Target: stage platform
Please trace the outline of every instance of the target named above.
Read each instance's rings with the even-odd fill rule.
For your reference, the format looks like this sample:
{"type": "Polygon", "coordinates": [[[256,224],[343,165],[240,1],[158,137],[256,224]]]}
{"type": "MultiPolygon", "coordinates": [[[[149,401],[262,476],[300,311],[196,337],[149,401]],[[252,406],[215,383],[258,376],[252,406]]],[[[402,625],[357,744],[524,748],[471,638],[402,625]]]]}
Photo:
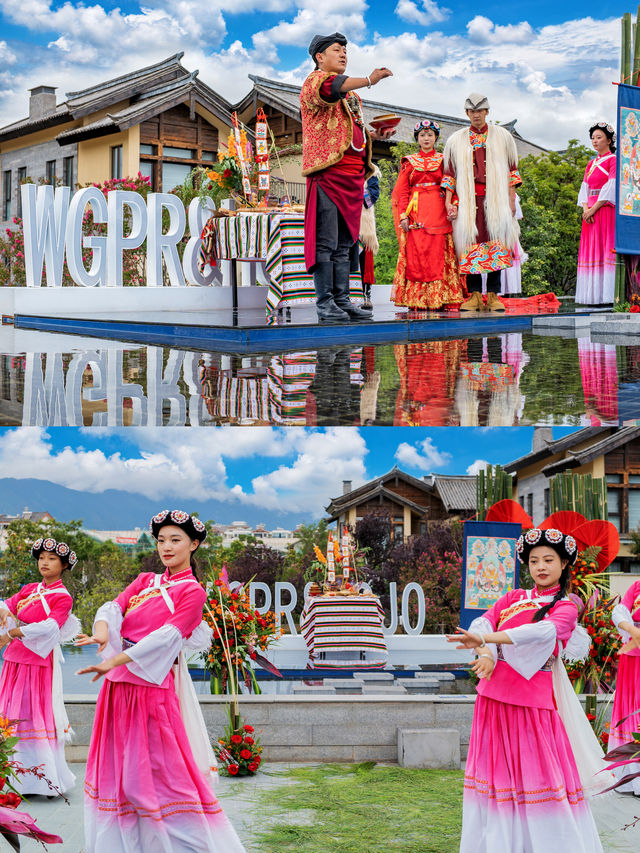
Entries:
{"type": "Polygon", "coordinates": [[[278,312],[272,324],[267,326],[263,310],[257,308],[187,311],[121,311],[97,312],[90,317],[47,313],[18,313],[3,320],[14,323],[16,329],[27,329],[162,346],[178,347],[189,350],[243,354],[351,345],[367,345],[488,336],[511,332],[531,332],[535,320],[544,316],[547,327],[588,323],[591,313],[576,311],[573,305],[564,303],[559,314],[542,314],[511,312],[403,312],[390,305],[375,305],[372,320],[331,325],[318,323],[313,306],[302,306],[278,312]]]}

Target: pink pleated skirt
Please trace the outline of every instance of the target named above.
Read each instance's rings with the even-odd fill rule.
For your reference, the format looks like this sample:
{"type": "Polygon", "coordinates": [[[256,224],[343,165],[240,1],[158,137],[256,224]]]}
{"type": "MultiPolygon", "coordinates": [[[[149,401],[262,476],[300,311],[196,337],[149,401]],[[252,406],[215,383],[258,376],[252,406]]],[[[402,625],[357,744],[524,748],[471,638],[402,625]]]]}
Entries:
{"type": "Polygon", "coordinates": [[[556,711],[507,704],[479,695],[476,700],[469,750],[465,772],[461,853],[598,853],[603,852],[591,811],[585,801],[575,762],[564,727],[556,711]]]}
{"type": "MultiPolygon", "coordinates": [[[[582,222],[582,226],[578,259],[576,291],[576,302],[580,304],[593,304],[612,303],[614,299],[615,281],[615,212],[613,205],[607,203],[596,212],[593,223],[582,222]]],[[[597,197],[589,198],[589,207],[596,203],[597,197]]]]}
{"type": "MultiPolygon", "coordinates": [[[[633,740],[633,733],[640,731],[640,656],[625,654],[621,654],[619,658],[615,695],[614,699],[608,748],[610,749],[633,740]],[[628,718],[620,725],[616,725],[627,716],[628,718]]],[[[640,761],[620,768],[615,768],[613,772],[619,778],[634,772],[640,772],[640,761]]],[[[620,790],[640,795],[640,777],[625,785],[620,790]]]]}
{"type": "MultiPolygon", "coordinates": [[[[45,776],[62,792],[69,790],[75,784],[75,777],[66,764],[63,738],[57,739],[52,703],[52,665],[38,666],[10,661],[4,661],[0,675],[0,714],[9,720],[18,720],[17,733],[20,739],[17,745],[16,759],[26,768],[40,767],[45,776]]],[[[23,794],[51,795],[55,794],[46,781],[31,774],[25,774],[12,783],[23,794]]]]}
{"type": "Polygon", "coordinates": [[[180,714],[178,699],[172,684],[168,689],[152,686],[144,687],[126,682],[105,681],[99,695],[88,757],[85,788],[85,836],[87,853],[139,853],[146,850],[155,853],[244,853],[244,848],[204,776],[195,763],[180,714]]]}

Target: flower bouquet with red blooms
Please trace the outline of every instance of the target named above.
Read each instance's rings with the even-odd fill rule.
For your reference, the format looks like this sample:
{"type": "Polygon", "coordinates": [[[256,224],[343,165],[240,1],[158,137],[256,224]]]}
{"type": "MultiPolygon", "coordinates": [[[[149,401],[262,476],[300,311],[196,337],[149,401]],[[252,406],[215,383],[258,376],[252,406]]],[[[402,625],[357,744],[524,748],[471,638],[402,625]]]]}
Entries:
{"type": "Polygon", "coordinates": [[[215,750],[221,766],[221,772],[231,776],[242,776],[255,775],[262,762],[261,756],[262,750],[260,739],[256,734],[253,726],[247,724],[243,725],[240,716],[236,715],[230,705],[229,714],[229,723],[225,729],[224,737],[220,739],[215,750]]]}
{"type": "Polygon", "coordinates": [[[282,673],[262,654],[271,643],[280,637],[281,629],[275,627],[275,615],[272,611],[262,614],[251,606],[247,585],[231,589],[225,566],[213,579],[214,592],[205,606],[204,617],[213,630],[213,640],[204,665],[211,675],[211,692],[216,694],[229,692],[237,694],[239,681],[243,681],[248,691],[261,692],[251,663],[255,662],[280,678],[282,673]]]}
{"type": "Polygon", "coordinates": [[[566,661],[566,670],[577,693],[612,693],[615,688],[615,681],[617,670],[617,655],[621,645],[621,640],[611,620],[611,612],[617,601],[617,597],[606,598],[598,595],[593,597],[584,609],[580,618],[580,623],[586,630],[591,640],[591,646],[586,661],[566,661]]]}
{"type": "Polygon", "coordinates": [[[39,767],[24,768],[15,757],[16,748],[19,738],[16,734],[17,722],[0,717],[0,835],[7,840],[13,850],[19,851],[20,847],[19,835],[24,835],[44,843],[62,843],[62,838],[39,829],[30,815],[17,809],[23,798],[18,794],[11,781],[27,774],[35,774],[41,779],[45,779],[54,793],[62,793],[48,781],[39,767]]]}

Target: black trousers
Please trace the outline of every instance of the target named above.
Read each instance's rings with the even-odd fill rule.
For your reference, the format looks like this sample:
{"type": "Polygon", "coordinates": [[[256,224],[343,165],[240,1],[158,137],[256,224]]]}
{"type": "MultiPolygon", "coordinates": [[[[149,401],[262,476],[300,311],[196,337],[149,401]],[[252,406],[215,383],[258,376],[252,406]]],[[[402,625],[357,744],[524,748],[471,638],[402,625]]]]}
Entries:
{"type": "MultiPolygon", "coordinates": [[[[321,188],[317,186],[316,229],[316,262],[353,263],[353,256],[352,247],[357,246],[353,241],[344,219],[336,205],[321,188]]],[[[357,251],[354,256],[357,258],[357,251]]]]}
{"type": "MultiPolygon", "coordinates": [[[[500,275],[500,271],[490,271],[487,276],[487,292],[499,293],[501,288],[500,275]]],[[[467,274],[467,288],[470,293],[482,291],[482,283],[480,274],[467,274]]]]}

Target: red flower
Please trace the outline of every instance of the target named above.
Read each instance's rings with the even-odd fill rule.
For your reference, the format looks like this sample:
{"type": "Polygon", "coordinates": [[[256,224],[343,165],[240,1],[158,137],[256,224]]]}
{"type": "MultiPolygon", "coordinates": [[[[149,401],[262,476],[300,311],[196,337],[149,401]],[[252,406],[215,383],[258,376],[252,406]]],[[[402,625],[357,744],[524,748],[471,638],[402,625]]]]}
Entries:
{"type": "Polygon", "coordinates": [[[230,775],[237,775],[239,770],[239,766],[236,764],[229,764],[227,767],[227,771],[228,771],[230,775]]]}
{"type": "Polygon", "coordinates": [[[219,578],[215,580],[215,585],[219,587],[223,586],[223,581],[219,578]]]}
{"type": "Polygon", "coordinates": [[[244,740],[245,744],[252,745],[256,742],[254,740],[252,737],[248,736],[246,736],[244,740]]]}
{"type": "Polygon", "coordinates": [[[245,760],[251,759],[252,755],[252,754],[250,750],[248,749],[244,749],[240,751],[240,757],[245,760]]]}
{"type": "Polygon", "coordinates": [[[3,788],[6,782],[6,778],[4,777],[0,777],[0,790],[3,788]]]}
{"type": "Polygon", "coordinates": [[[636,304],[635,304],[630,307],[630,312],[635,313],[636,313],[640,312],[640,306],[636,304]]]}
{"type": "Polygon", "coordinates": [[[253,727],[250,725],[247,724],[243,726],[245,732],[254,732],[254,727],[253,727]]]}
{"type": "Polygon", "coordinates": [[[248,770],[251,772],[256,772],[258,768],[258,764],[254,762],[253,762],[248,765],[248,770]]]}
{"type": "Polygon", "coordinates": [[[256,755],[254,758],[254,762],[260,765],[261,761],[261,757],[260,755],[256,755]]]}
{"type": "Polygon", "coordinates": [[[242,742],[242,736],[238,734],[233,734],[230,739],[232,743],[237,744],[243,743],[242,742]]]}
{"type": "Polygon", "coordinates": [[[229,178],[231,175],[232,174],[231,169],[228,169],[228,168],[224,170],[223,175],[225,178],[229,178]]]}

